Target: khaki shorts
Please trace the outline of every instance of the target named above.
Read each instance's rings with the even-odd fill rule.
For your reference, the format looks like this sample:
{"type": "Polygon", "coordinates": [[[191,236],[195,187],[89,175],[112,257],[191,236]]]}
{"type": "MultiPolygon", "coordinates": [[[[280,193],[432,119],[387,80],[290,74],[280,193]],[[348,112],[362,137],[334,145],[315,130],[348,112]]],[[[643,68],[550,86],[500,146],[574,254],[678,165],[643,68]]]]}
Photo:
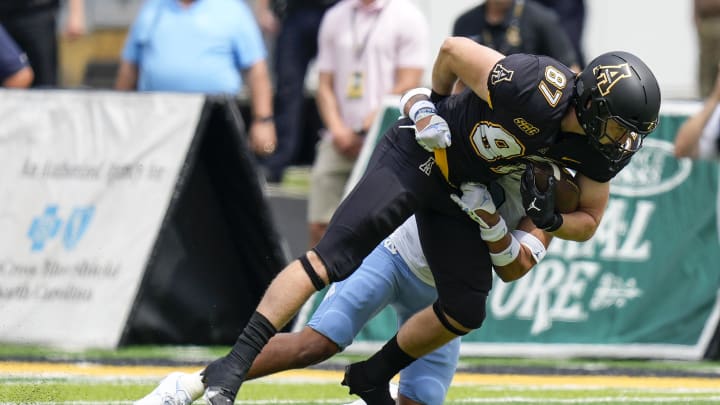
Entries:
{"type": "Polygon", "coordinates": [[[350,159],[338,153],[334,147],[330,136],[324,136],[318,143],[316,149],[316,156],[311,170],[310,189],[308,204],[308,223],[328,223],[344,196],[345,187],[355,163],[355,159],[350,159]]]}

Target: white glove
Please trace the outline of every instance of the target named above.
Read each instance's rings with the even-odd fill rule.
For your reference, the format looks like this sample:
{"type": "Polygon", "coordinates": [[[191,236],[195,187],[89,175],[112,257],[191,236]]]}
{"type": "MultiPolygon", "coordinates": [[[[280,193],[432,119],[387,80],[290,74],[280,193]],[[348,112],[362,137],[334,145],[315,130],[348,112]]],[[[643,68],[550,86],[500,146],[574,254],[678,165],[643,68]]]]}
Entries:
{"type": "Polygon", "coordinates": [[[443,149],[449,147],[451,144],[451,134],[447,122],[441,117],[437,115],[433,115],[428,125],[421,130],[417,129],[416,125],[400,126],[398,128],[407,128],[415,130],[415,138],[419,145],[423,147],[427,151],[431,152],[435,149],[443,149]]]}
{"type": "Polygon", "coordinates": [[[443,149],[449,147],[451,144],[451,135],[449,127],[446,121],[438,115],[432,115],[429,123],[426,127],[418,131],[416,128],[415,137],[417,142],[424,148],[429,151],[436,149],[443,149]]]}
{"type": "Polygon", "coordinates": [[[471,219],[479,224],[481,228],[488,229],[491,227],[474,211],[481,210],[493,215],[497,211],[491,195],[485,184],[468,182],[461,185],[462,197],[452,193],[450,197],[471,219]]]}
{"type": "Polygon", "coordinates": [[[415,133],[415,137],[418,144],[431,153],[435,149],[444,149],[451,145],[451,134],[447,122],[437,114],[436,106],[430,100],[418,100],[410,108],[408,112],[408,117],[416,124],[411,126],[402,126],[399,128],[412,128],[415,133]],[[430,119],[424,129],[418,130],[417,125],[418,122],[428,117],[429,115],[430,119]]]}

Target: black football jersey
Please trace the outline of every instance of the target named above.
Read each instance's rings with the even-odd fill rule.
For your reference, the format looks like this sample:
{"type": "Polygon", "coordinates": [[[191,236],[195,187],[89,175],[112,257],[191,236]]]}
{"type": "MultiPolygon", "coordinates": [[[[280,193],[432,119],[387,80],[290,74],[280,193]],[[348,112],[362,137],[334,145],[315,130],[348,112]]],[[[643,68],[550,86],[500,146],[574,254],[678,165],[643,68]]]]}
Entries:
{"type": "Polygon", "coordinates": [[[551,57],[523,54],[506,56],[495,65],[488,79],[490,102],[486,102],[469,89],[457,95],[453,95],[438,103],[438,114],[448,122],[452,135],[452,145],[446,149],[450,182],[457,185],[467,181],[487,182],[499,176],[522,169],[529,160],[548,160],[577,171],[596,181],[605,182],[614,177],[620,169],[628,163],[630,157],[615,165],[589,144],[587,135],[561,132],[560,128],[561,120],[570,106],[574,86],[575,72],[551,57]]]}

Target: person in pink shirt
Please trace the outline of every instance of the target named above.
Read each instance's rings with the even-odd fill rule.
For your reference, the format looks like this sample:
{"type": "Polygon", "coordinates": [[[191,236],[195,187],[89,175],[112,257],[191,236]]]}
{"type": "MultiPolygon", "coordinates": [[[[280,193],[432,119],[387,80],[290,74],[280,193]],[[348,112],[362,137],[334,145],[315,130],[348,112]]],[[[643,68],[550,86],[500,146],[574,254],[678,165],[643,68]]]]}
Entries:
{"type": "Polygon", "coordinates": [[[369,128],[384,97],[390,94],[400,94],[420,85],[425,67],[429,64],[429,34],[425,17],[411,0],[343,0],[327,11],[320,26],[317,64],[319,79],[316,100],[325,129],[317,146],[316,158],[312,168],[308,212],[310,245],[314,246],[324,233],[331,217],[343,197],[344,189],[369,128]]]}

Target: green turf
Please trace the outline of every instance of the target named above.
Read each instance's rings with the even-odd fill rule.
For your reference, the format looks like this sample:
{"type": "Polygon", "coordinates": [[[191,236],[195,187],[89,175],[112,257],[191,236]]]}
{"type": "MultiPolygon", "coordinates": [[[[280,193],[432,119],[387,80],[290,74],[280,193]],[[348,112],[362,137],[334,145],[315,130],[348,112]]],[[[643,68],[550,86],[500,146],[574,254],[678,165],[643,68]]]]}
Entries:
{"type": "MultiPolygon", "coordinates": [[[[720,388],[711,393],[695,392],[677,392],[666,390],[644,391],[636,390],[573,388],[518,388],[498,386],[469,386],[461,385],[452,387],[446,401],[446,405],[475,404],[496,404],[518,403],[549,404],[573,403],[618,404],[622,403],[717,404],[720,399],[720,388]]],[[[152,390],[154,385],[146,382],[118,381],[94,381],[78,382],[62,379],[36,380],[0,379],[0,403],[62,403],[81,402],[85,403],[130,402],[141,397],[152,390]]],[[[236,401],[241,404],[261,403],[318,404],[341,404],[355,399],[347,395],[345,389],[337,384],[289,383],[248,382],[243,387],[236,401]]]]}
{"type": "MultiPolygon", "coordinates": [[[[643,390],[593,389],[589,387],[528,387],[465,385],[456,384],[451,387],[446,404],[450,405],[471,404],[575,404],[581,403],[604,404],[632,403],[637,404],[720,404],[720,377],[717,389],[703,391],[681,390],[643,390]]],[[[36,403],[47,404],[79,404],[88,405],[114,403],[130,403],[151,391],[157,382],[153,379],[121,378],[48,378],[37,376],[0,377],[0,405],[36,403]]],[[[95,350],[73,351],[21,345],[0,345],[0,359],[61,360],[72,362],[122,362],[160,364],[169,360],[181,363],[204,363],[227,353],[229,347],[159,346],[132,346],[111,350],[95,350]]],[[[581,368],[587,370],[619,369],[700,372],[720,374],[720,361],[663,361],[578,359],[462,358],[461,369],[477,367],[539,367],[559,369],[581,368]]],[[[238,398],[240,404],[342,404],[355,400],[337,383],[271,383],[261,380],[245,383],[238,398]]],[[[334,357],[333,362],[343,364],[359,360],[365,357],[342,355],[334,357]]]]}

